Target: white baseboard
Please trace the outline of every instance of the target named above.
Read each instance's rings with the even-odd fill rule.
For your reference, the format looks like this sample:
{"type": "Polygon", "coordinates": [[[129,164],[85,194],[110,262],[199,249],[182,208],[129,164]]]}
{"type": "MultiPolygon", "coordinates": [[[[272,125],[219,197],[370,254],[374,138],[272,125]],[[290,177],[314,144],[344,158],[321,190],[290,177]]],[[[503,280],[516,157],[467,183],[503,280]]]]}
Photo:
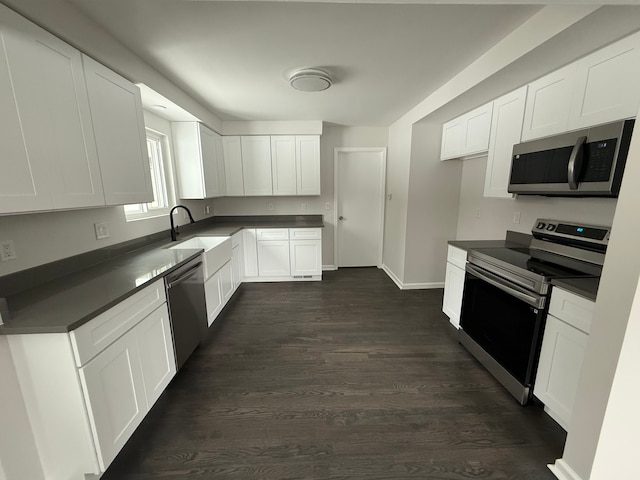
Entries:
{"type": "Polygon", "coordinates": [[[394,282],[398,287],[399,289],[404,290],[425,289],[429,289],[444,288],[444,282],[417,283],[405,283],[401,281],[389,267],[383,264],[381,268],[394,282]]]}
{"type": "Polygon", "coordinates": [[[335,265],[323,265],[322,268],[323,271],[333,271],[338,270],[338,267],[335,265]]]}
{"type": "Polygon", "coordinates": [[[558,459],[554,464],[549,464],[548,467],[555,476],[560,480],[582,480],[580,476],[562,459],[558,459]]]}

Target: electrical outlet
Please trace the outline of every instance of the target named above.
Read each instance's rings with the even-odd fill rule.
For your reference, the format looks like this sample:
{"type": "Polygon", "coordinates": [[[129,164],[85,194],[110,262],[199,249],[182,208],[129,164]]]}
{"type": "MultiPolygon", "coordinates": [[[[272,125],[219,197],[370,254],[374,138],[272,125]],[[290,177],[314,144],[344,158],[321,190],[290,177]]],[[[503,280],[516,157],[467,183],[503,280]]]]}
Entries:
{"type": "Polygon", "coordinates": [[[94,224],[95,234],[97,240],[109,238],[110,236],[108,225],[106,222],[99,222],[101,223],[96,223],[94,224]]]}
{"type": "Polygon", "coordinates": [[[306,212],[307,210],[307,204],[305,203],[301,203],[301,210],[302,212],[306,212]]]}
{"type": "Polygon", "coordinates": [[[481,216],[481,209],[477,208],[475,211],[475,218],[480,218],[481,216]]]}
{"type": "Polygon", "coordinates": [[[326,211],[330,210],[330,202],[326,202],[325,205],[325,210],[328,210],[326,211]]]}
{"type": "Polygon", "coordinates": [[[270,210],[270,211],[274,209],[274,207],[273,203],[268,203],[268,210],[270,210]]]}
{"type": "Polygon", "coordinates": [[[519,224],[520,222],[521,216],[521,212],[517,211],[513,213],[513,223],[515,224],[519,224]]]}
{"type": "Polygon", "coordinates": [[[204,213],[207,215],[209,215],[211,212],[211,207],[210,205],[206,205],[204,209],[204,213]]]}
{"type": "Polygon", "coordinates": [[[0,260],[4,262],[5,261],[16,260],[17,256],[15,250],[14,242],[11,240],[7,240],[0,242],[0,260]]]}

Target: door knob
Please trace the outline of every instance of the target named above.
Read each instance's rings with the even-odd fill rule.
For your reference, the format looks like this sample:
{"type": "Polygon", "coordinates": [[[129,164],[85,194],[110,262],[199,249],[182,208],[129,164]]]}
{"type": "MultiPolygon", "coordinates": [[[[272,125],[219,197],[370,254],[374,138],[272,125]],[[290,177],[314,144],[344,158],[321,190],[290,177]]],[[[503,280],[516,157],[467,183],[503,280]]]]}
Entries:
{"type": "Polygon", "coordinates": [[[344,217],[343,216],[339,216],[338,219],[340,220],[344,220],[344,217]]]}

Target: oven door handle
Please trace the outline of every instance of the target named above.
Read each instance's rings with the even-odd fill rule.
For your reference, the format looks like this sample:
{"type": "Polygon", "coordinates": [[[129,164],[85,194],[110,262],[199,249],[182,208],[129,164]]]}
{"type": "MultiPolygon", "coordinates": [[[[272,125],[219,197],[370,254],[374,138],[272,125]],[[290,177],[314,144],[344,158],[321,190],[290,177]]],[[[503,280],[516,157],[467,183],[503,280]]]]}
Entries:
{"type": "Polygon", "coordinates": [[[525,291],[519,287],[512,284],[506,284],[501,278],[486,271],[483,271],[467,263],[466,267],[466,271],[497,288],[523,301],[534,308],[543,308],[544,306],[545,297],[535,295],[525,291]]]}

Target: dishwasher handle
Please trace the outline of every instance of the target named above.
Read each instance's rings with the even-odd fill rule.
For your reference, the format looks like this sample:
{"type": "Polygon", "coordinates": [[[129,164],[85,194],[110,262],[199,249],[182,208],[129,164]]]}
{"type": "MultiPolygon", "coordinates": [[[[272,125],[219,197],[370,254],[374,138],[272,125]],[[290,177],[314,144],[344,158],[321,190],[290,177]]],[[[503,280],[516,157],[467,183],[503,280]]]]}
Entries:
{"type": "Polygon", "coordinates": [[[176,272],[173,277],[167,277],[167,288],[171,288],[181,283],[197,274],[202,265],[202,262],[199,262],[185,272],[184,273],[180,272],[176,272]]]}

